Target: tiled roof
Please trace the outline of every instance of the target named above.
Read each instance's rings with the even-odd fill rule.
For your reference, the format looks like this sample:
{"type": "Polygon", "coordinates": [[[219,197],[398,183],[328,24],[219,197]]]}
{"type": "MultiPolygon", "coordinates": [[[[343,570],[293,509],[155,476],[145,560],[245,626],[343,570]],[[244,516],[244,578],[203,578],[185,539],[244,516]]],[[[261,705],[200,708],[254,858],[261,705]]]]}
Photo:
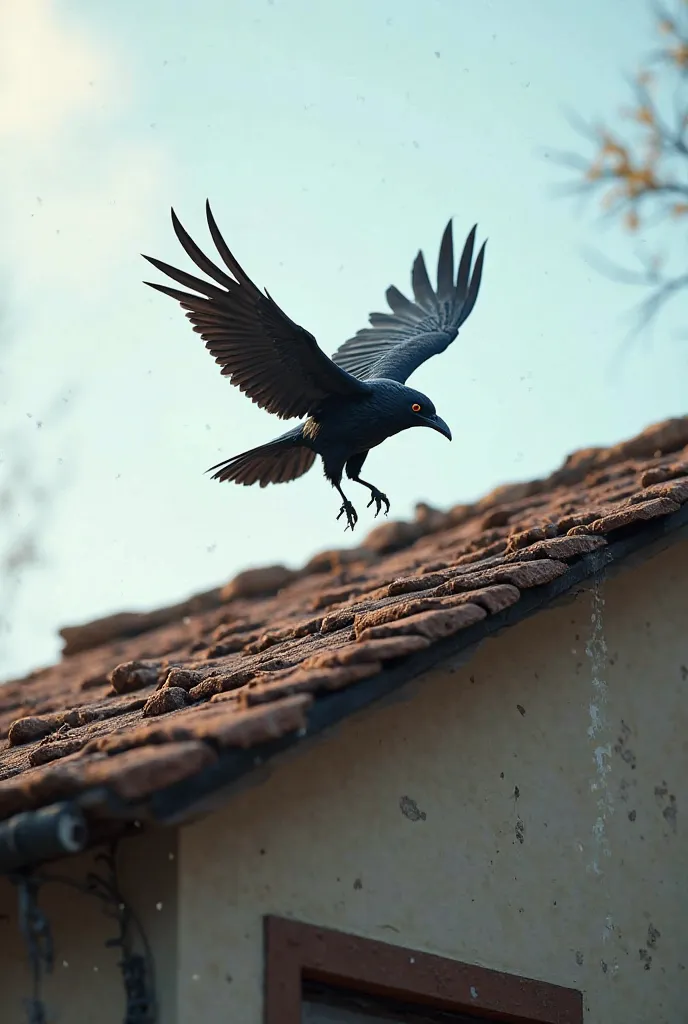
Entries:
{"type": "Polygon", "coordinates": [[[62,631],[65,651],[61,663],[0,688],[0,819],[67,798],[78,798],[102,816],[171,818],[271,754],[358,708],[483,636],[528,614],[608,563],[688,523],[688,419],[665,420],[619,446],[578,451],[547,479],[500,487],[476,503],[439,511],[421,504],[413,522],[383,522],[354,550],[322,552],[296,572],[278,566],[244,572],[226,585],[175,606],[144,614],[121,614],[62,631]]]}

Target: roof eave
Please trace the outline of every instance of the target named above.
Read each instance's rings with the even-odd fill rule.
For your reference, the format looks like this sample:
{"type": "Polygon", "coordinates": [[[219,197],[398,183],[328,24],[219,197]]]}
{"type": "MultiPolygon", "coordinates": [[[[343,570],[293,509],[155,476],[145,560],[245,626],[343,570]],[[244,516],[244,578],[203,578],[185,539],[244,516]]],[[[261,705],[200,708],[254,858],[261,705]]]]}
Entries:
{"type": "MultiPolygon", "coordinates": [[[[515,604],[384,669],[381,673],[344,689],[324,694],[307,710],[308,724],[306,732],[293,732],[250,749],[229,749],[221,753],[216,763],[193,776],[158,791],[143,801],[131,805],[103,788],[88,790],[67,805],[78,816],[83,814],[87,822],[94,813],[99,827],[86,832],[80,851],[103,841],[103,826],[108,824],[108,833],[150,823],[172,827],[219,809],[239,786],[260,783],[276,758],[285,756],[374,703],[396,696],[402,687],[443,663],[465,662],[484,640],[532,616],[544,607],[574,596],[580,587],[651,556],[688,533],[688,503],[678,510],[667,516],[621,530],[607,546],[584,555],[569,565],[566,573],[547,584],[527,590],[515,604]]],[[[42,862],[79,851],[61,846],[41,823],[57,821],[62,803],[19,814],[2,824],[4,829],[16,829],[19,818],[25,835],[20,849],[15,845],[6,854],[0,841],[0,874],[25,869],[42,862]]]]}

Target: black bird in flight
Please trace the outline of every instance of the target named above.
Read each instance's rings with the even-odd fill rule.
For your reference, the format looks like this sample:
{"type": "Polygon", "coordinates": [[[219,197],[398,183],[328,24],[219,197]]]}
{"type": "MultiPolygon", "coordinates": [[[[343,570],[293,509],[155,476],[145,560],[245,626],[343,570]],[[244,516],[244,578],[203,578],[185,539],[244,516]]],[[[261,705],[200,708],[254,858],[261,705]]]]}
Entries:
{"type": "Polygon", "coordinates": [[[341,488],[343,474],[370,490],[377,516],[384,505],[386,515],[391,505],[385,493],[359,476],[369,451],[389,437],[411,427],[430,427],[451,440],[451,431],[427,396],[405,385],[406,380],[424,361],[446,349],[474,308],[481,282],[485,242],[473,265],[476,225],[467,236],[455,280],[451,219],[445,229],[440,246],[436,290],[431,286],[422,252],[417,254],[412,271],[413,302],[392,285],[385,294],[392,313],[370,313],[370,325],[343,343],[330,359],[319,347],[314,336],[290,319],[266,292],[262,293],[246,274],[227,247],[207,202],[207,219],[212,239],[231,276],[209,259],[189,236],[172,209],[172,222],[177,238],[195,265],[216,283],[212,284],[151,257],[144,257],[156,268],[195,294],[161,284],[145,283],[180,302],[191,323],[226,376],[261,407],[283,419],[307,416],[305,420],[275,440],[212,466],[213,479],[246,485],[290,482],[306,473],[320,454],[326,476],[342,498],[338,519],[343,515],[352,531],[359,515],[341,488]]]}

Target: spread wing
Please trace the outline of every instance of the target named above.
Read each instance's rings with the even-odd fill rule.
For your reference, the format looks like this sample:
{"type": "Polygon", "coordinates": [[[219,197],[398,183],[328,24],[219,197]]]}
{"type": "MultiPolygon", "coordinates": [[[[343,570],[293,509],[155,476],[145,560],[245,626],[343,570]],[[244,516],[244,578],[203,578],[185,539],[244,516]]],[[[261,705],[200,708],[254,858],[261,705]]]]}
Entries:
{"type": "Polygon", "coordinates": [[[456,337],[461,326],[473,310],[480,288],[486,242],[481,248],[472,267],[477,225],[473,227],[465,243],[454,284],[454,264],[452,223],[450,219],[443,235],[439,254],[436,292],[430,283],[422,251],[418,253],[412,269],[412,287],[415,301],[411,301],[392,285],[385,295],[393,313],[372,313],[369,317],[371,326],[362,330],[342,344],[332,357],[335,363],[360,379],[387,378],[403,383],[427,359],[445,350],[456,337]]]}
{"type": "Polygon", "coordinates": [[[173,227],[182,246],[198,268],[217,284],[212,284],[151,257],[144,257],[155,267],[181,285],[201,294],[194,294],[164,285],[146,282],[151,287],[179,301],[194,329],[204,340],[208,350],[222,368],[222,372],[260,407],[284,419],[309,414],[327,395],[360,396],[369,390],[368,386],[332,361],[319,347],[314,337],[286,315],[267,293],[263,294],[249,278],[228,249],[206,202],[206,214],[211,235],[219,254],[232,276],[214,264],[200,249],[187,233],[172,210],[173,227]]]}

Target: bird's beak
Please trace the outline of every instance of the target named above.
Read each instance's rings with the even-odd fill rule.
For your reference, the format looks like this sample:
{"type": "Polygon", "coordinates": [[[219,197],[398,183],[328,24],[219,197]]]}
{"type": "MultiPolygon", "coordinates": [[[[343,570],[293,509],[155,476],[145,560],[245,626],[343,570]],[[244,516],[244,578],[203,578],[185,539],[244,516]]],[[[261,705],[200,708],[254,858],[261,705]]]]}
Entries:
{"type": "Polygon", "coordinates": [[[425,422],[427,426],[437,431],[451,441],[452,437],[451,430],[443,419],[440,416],[436,415],[435,416],[426,418],[425,422]]]}

